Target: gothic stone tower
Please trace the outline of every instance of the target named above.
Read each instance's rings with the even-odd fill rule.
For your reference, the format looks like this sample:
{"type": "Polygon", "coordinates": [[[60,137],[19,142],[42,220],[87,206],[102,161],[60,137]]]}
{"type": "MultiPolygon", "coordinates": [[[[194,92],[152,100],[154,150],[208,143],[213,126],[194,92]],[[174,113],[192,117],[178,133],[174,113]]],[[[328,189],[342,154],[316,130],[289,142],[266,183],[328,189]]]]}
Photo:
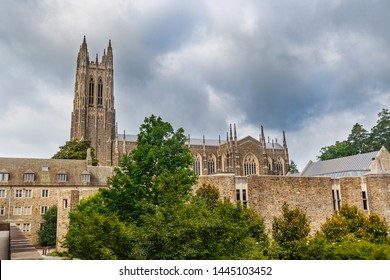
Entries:
{"type": "Polygon", "coordinates": [[[105,49],[100,63],[98,57],[96,53],[96,61],[90,61],[85,36],[80,48],[77,59],[76,77],[74,95],[74,105],[71,120],[71,140],[77,139],[79,140],[88,139],[95,150],[96,156],[100,165],[107,166],[112,165],[113,146],[115,135],[115,115],[113,85],[113,54],[110,40],[107,51],[105,49]]]}

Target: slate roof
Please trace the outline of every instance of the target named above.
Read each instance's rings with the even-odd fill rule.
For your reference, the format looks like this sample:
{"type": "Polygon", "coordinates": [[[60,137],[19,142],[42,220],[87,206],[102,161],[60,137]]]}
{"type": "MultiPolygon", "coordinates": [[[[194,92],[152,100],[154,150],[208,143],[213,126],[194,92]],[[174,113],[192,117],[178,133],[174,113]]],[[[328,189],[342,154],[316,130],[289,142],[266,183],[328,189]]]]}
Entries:
{"type": "Polygon", "coordinates": [[[366,153],[347,157],[329,160],[314,162],[310,161],[301,173],[301,176],[329,176],[333,178],[347,177],[352,176],[360,176],[370,171],[370,166],[372,159],[378,154],[378,150],[374,152],[366,153]]]}

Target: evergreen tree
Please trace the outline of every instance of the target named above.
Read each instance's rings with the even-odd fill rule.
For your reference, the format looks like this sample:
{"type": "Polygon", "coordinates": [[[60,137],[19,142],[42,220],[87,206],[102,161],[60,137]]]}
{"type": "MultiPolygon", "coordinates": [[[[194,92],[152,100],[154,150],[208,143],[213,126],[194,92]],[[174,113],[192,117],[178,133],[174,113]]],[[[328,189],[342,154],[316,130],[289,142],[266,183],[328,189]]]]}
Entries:
{"type": "Polygon", "coordinates": [[[57,218],[57,207],[58,206],[54,205],[53,206],[49,208],[47,212],[43,215],[44,222],[41,229],[38,232],[40,246],[54,246],[56,243],[57,218]]]}

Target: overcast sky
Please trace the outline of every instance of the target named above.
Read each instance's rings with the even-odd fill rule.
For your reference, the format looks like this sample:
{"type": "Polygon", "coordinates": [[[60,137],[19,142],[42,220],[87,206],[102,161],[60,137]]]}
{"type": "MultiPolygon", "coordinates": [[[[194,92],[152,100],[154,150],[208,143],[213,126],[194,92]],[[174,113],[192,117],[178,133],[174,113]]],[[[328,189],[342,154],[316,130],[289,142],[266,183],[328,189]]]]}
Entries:
{"type": "Polygon", "coordinates": [[[245,1],[225,0],[221,1],[143,0],[76,1],[32,0],[24,1],[0,0],[0,157],[51,157],[69,138],[77,53],[86,34],[90,59],[94,60],[97,52],[100,58],[111,38],[114,56],[115,102],[119,131],[137,135],[139,126],[145,117],[155,114],[172,123],[175,128],[181,127],[194,138],[225,138],[230,123],[236,123],[239,137],[250,135],[257,138],[262,124],[266,135],[280,140],[285,129],[291,158],[301,171],[309,160],[315,160],[321,148],[347,137],[353,125],[358,122],[368,130],[373,127],[382,108],[390,108],[390,1],[384,0],[261,0],[245,1]]]}

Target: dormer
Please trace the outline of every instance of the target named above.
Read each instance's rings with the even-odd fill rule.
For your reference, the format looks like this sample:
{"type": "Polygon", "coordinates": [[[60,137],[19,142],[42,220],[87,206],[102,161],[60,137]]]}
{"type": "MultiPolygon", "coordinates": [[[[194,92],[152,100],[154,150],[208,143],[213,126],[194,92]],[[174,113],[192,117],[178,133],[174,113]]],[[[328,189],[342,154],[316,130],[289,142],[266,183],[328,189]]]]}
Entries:
{"type": "Polygon", "coordinates": [[[67,180],[67,173],[63,170],[61,170],[57,173],[56,178],[57,176],[57,182],[66,182],[67,180]]]}
{"type": "Polygon", "coordinates": [[[90,184],[91,180],[91,173],[88,171],[86,170],[82,172],[81,175],[81,182],[84,184],[90,184]]]}
{"type": "Polygon", "coordinates": [[[28,169],[28,170],[24,172],[24,174],[23,178],[24,182],[33,182],[35,179],[35,173],[30,169],[28,169]]]}
{"type": "Polygon", "coordinates": [[[1,171],[0,169],[0,182],[8,182],[9,180],[9,173],[6,169],[2,169],[1,171]]]}

